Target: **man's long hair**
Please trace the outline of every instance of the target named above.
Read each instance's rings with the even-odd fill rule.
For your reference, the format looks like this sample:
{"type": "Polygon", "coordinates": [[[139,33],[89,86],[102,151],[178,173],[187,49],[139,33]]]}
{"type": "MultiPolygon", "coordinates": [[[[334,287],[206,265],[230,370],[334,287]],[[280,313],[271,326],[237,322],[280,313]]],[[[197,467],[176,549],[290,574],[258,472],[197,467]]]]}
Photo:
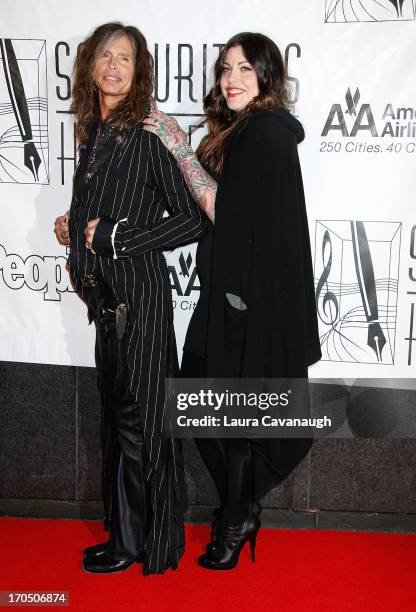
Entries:
{"type": "Polygon", "coordinates": [[[214,84],[204,101],[204,109],[209,133],[202,140],[197,150],[197,154],[202,164],[210,171],[215,174],[221,174],[229,135],[254,109],[270,109],[289,106],[289,97],[286,68],[281,54],[276,44],[268,37],[259,33],[243,32],[232,37],[226,44],[220,53],[214,65],[214,84]],[[258,81],[259,93],[245,108],[241,113],[232,112],[228,107],[220,89],[220,81],[226,54],[230,48],[235,47],[241,45],[245,58],[252,66],[256,73],[258,81]]]}
{"type": "Polygon", "coordinates": [[[119,140],[124,140],[135,123],[139,122],[143,119],[145,106],[150,103],[154,86],[153,67],[153,59],[148,50],[146,40],[140,31],[134,26],[125,26],[118,22],[111,22],[100,26],[83,42],[79,44],[73,72],[73,79],[71,111],[75,114],[76,124],[76,135],[79,143],[84,143],[88,138],[89,130],[93,122],[99,118],[99,97],[95,79],[97,61],[104,49],[109,47],[119,36],[126,35],[132,43],[133,51],[134,72],[130,91],[116,106],[106,119],[106,124],[113,128],[119,140]]]}

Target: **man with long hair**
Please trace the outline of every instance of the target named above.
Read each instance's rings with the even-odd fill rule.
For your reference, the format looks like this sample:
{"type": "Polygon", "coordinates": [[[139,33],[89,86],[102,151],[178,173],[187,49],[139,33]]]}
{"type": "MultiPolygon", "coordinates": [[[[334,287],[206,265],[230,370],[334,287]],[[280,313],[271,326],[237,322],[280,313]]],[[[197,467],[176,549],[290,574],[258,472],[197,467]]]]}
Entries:
{"type": "Polygon", "coordinates": [[[105,525],[110,531],[109,541],[86,549],[83,565],[87,572],[108,573],[123,571],[137,561],[143,563],[143,573],[162,573],[169,567],[176,568],[184,549],[183,516],[186,505],[183,466],[178,442],[164,434],[165,377],[176,374],[177,362],[170,286],[166,262],[162,251],[196,239],[203,232],[205,223],[186,187],[175,162],[156,136],[142,130],[141,122],[152,103],[153,79],[153,62],[144,37],[135,27],[110,22],[99,27],[79,46],[75,63],[71,110],[75,116],[80,159],[75,173],[73,195],[69,216],[59,217],[55,223],[55,231],[60,244],[70,244],[69,269],[75,289],[88,306],[89,318],[97,325],[96,360],[102,404],[101,436],[103,453],[103,492],[105,511],[105,525]]]}

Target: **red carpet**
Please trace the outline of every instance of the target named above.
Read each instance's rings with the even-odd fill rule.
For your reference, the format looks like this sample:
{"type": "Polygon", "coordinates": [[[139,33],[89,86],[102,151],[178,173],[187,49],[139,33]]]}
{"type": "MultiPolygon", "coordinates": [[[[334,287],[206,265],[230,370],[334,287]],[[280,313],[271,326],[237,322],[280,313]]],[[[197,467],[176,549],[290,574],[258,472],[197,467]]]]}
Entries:
{"type": "Polygon", "coordinates": [[[341,610],[373,612],[414,612],[416,608],[416,537],[412,535],[319,531],[262,529],[258,538],[256,564],[251,564],[247,549],[242,552],[238,569],[228,572],[211,572],[198,567],[195,560],[207,541],[209,527],[187,525],[187,550],[179,569],[160,576],[142,576],[138,564],[121,574],[102,576],[83,573],[80,561],[82,548],[106,539],[100,523],[87,521],[0,518],[1,559],[0,590],[29,591],[33,590],[70,591],[70,607],[65,609],[98,612],[191,610],[206,612],[264,610],[287,612],[335,612],[341,610]]]}

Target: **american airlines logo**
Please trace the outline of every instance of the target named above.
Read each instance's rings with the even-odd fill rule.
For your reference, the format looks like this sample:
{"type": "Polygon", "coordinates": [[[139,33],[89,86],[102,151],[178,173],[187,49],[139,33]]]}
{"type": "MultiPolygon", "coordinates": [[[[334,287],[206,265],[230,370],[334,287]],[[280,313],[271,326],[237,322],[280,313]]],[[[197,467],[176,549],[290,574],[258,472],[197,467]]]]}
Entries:
{"type": "Polygon", "coordinates": [[[186,253],[182,250],[181,250],[178,257],[176,253],[174,253],[175,259],[171,256],[169,260],[168,270],[171,282],[171,289],[178,297],[189,296],[194,291],[200,291],[200,287],[197,272],[191,252],[186,253]]]}
{"type": "Polygon", "coordinates": [[[416,108],[409,106],[395,106],[392,102],[384,103],[378,113],[374,103],[370,104],[367,100],[362,101],[361,91],[357,86],[354,90],[349,86],[345,94],[345,103],[339,101],[332,104],[324,125],[321,136],[326,137],[332,132],[343,137],[352,138],[358,135],[367,135],[372,137],[411,138],[416,138],[416,108]]]}
{"type": "Polygon", "coordinates": [[[356,116],[357,112],[357,105],[360,99],[360,93],[358,87],[357,88],[353,96],[352,96],[350,88],[348,88],[346,95],[347,110],[346,111],[347,114],[356,116]]]}

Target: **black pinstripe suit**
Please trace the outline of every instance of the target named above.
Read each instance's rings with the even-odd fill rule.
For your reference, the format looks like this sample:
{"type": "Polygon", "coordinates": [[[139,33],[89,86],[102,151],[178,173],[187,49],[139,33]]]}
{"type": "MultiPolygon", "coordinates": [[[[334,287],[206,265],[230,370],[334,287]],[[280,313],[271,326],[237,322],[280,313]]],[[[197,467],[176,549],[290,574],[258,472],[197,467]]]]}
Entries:
{"type": "MultiPolygon", "coordinates": [[[[125,303],[128,309],[127,356],[131,391],[138,405],[146,453],[145,478],[150,484],[152,520],[145,544],[144,573],[163,572],[168,566],[175,566],[183,551],[183,512],[186,505],[182,465],[177,443],[163,435],[165,377],[176,365],[171,294],[166,262],[162,251],[196,239],[204,231],[205,221],[189,193],[175,162],[156,136],[143,130],[137,124],[124,143],[118,143],[110,129],[102,126],[95,159],[92,165],[89,156],[97,128],[91,130],[90,141],[81,155],[74,179],[74,188],[70,214],[71,249],[69,263],[75,286],[81,297],[86,297],[79,278],[91,273],[101,276],[119,303],[125,303]],[[84,231],[88,220],[105,217],[96,230],[97,245],[93,242],[94,249],[103,254],[95,256],[86,251],[84,231]],[[110,248],[109,233],[115,221],[119,222],[113,239],[114,251],[110,248]],[[108,233],[103,241],[103,227],[108,233]],[[113,220],[105,226],[105,218],[113,220]]],[[[105,500],[107,525],[112,508],[109,498],[105,500]]]]}

